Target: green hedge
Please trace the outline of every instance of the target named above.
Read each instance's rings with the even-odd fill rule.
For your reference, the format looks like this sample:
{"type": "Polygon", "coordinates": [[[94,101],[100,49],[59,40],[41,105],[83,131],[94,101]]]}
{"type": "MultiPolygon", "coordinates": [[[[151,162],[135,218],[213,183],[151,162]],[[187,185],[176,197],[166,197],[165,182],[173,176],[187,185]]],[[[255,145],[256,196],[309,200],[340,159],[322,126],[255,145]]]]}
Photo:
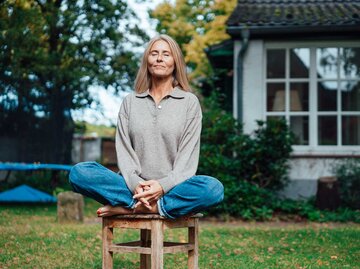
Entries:
{"type": "Polygon", "coordinates": [[[258,121],[256,130],[251,134],[244,134],[241,126],[232,116],[221,109],[218,93],[213,95],[205,99],[203,103],[203,125],[200,160],[198,173],[210,175],[216,177],[224,184],[225,190],[224,202],[215,209],[210,210],[214,214],[228,214],[234,216],[240,216],[247,219],[262,219],[271,217],[273,211],[272,206],[273,201],[277,199],[274,195],[272,190],[281,190],[288,182],[287,172],[289,167],[288,162],[290,156],[293,137],[285,121],[279,120],[266,122],[258,121]]]}
{"type": "Polygon", "coordinates": [[[350,208],[360,210],[360,159],[351,158],[353,159],[345,159],[338,162],[334,165],[333,170],[339,182],[340,195],[342,206],[350,208]]]}
{"type": "Polygon", "coordinates": [[[203,125],[201,150],[198,174],[204,174],[216,177],[223,183],[225,190],[224,201],[218,206],[209,210],[209,215],[221,215],[226,218],[230,216],[237,217],[248,220],[264,220],[276,217],[286,220],[308,220],[321,222],[332,221],[349,221],[360,222],[359,204],[360,200],[360,160],[348,160],[338,163],[335,169],[340,182],[341,195],[343,202],[343,206],[335,211],[322,211],[316,208],[314,198],[307,201],[295,201],[287,199],[280,199],[275,193],[280,190],[288,183],[289,159],[294,138],[285,121],[258,121],[256,130],[251,134],[244,134],[241,126],[232,116],[221,109],[221,96],[216,93],[203,100],[203,125]]]}

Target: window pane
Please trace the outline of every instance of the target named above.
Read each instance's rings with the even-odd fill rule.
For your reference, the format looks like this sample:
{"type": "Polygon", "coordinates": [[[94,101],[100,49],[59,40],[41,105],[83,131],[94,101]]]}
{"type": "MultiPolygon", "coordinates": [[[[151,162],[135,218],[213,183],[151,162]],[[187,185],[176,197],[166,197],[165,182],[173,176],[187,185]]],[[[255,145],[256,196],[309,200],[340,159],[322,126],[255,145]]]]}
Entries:
{"type": "Polygon", "coordinates": [[[319,145],[337,145],[337,117],[335,116],[319,116],[318,119],[318,141],[319,145]]]}
{"type": "Polygon", "coordinates": [[[323,81],[325,82],[319,82],[318,85],[318,111],[336,111],[337,109],[337,82],[327,81],[323,81]]]}
{"type": "Polygon", "coordinates": [[[343,78],[347,78],[351,79],[358,78],[360,74],[360,48],[340,48],[340,77],[343,78]]]}
{"type": "Polygon", "coordinates": [[[316,50],[317,60],[317,70],[318,78],[325,79],[336,79],[337,77],[337,53],[338,49],[336,48],[320,48],[316,50]]]}
{"type": "Polygon", "coordinates": [[[342,119],[342,144],[345,145],[360,145],[360,116],[343,116],[342,119]]]}
{"type": "Polygon", "coordinates": [[[267,86],[267,111],[285,111],[285,83],[268,83],[267,86]]]}
{"type": "Polygon", "coordinates": [[[309,127],[308,116],[291,116],[290,119],[290,128],[293,133],[294,133],[295,137],[295,145],[308,145],[309,143],[309,127]]]}
{"type": "Polygon", "coordinates": [[[267,78],[285,78],[285,50],[283,49],[270,49],[272,50],[267,50],[267,78]]]}
{"type": "Polygon", "coordinates": [[[358,81],[349,81],[347,82],[343,82],[340,84],[340,88],[342,96],[342,111],[360,111],[360,82],[358,81]]]}
{"type": "Polygon", "coordinates": [[[305,83],[291,83],[290,86],[290,110],[293,111],[308,111],[309,109],[309,96],[308,91],[309,93],[308,87],[309,87],[307,82],[305,83]]]}
{"type": "Polygon", "coordinates": [[[308,78],[309,76],[310,55],[310,52],[308,48],[298,48],[294,49],[290,49],[290,77],[293,78],[308,78]]]}

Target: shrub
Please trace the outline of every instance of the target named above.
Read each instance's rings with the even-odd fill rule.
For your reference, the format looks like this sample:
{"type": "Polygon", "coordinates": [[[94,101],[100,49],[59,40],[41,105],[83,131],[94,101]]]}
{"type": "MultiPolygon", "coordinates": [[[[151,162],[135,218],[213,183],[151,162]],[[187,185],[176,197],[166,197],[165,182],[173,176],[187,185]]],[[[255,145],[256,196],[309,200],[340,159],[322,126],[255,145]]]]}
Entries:
{"type": "Polygon", "coordinates": [[[252,135],[241,134],[233,140],[235,141],[234,149],[236,153],[236,168],[237,176],[242,178],[247,181],[255,184],[262,188],[274,190],[280,190],[287,184],[289,179],[287,174],[289,167],[288,161],[290,156],[292,139],[292,136],[285,121],[281,120],[271,120],[266,122],[262,121],[257,121],[258,128],[254,131],[252,135]]]}
{"type": "Polygon", "coordinates": [[[356,209],[360,209],[360,159],[346,159],[338,162],[333,166],[333,171],[337,178],[339,183],[339,188],[342,205],[351,208],[356,209]]]}
{"type": "Polygon", "coordinates": [[[306,201],[302,200],[300,201],[296,201],[288,199],[280,200],[276,201],[273,205],[274,211],[279,212],[282,214],[288,214],[287,218],[294,216],[298,219],[299,217],[305,219],[312,221],[321,222],[330,222],[328,221],[337,222],[345,222],[352,221],[360,224],[360,215],[358,210],[354,210],[347,208],[341,207],[334,211],[323,210],[319,210],[315,205],[315,199],[312,198],[306,201]]]}
{"type": "Polygon", "coordinates": [[[230,115],[220,108],[219,95],[215,93],[204,100],[202,141],[199,167],[198,172],[202,174],[208,174],[221,180],[225,188],[225,196],[224,201],[217,209],[213,209],[211,213],[224,213],[249,219],[265,219],[271,217],[272,211],[272,201],[277,198],[268,190],[281,189],[288,181],[287,173],[288,167],[288,161],[291,150],[292,135],[284,121],[270,121],[266,123],[262,121],[257,122],[259,128],[252,134],[243,134],[241,125],[230,115]]]}
{"type": "Polygon", "coordinates": [[[64,171],[58,171],[40,170],[38,171],[23,171],[13,172],[10,178],[6,181],[2,181],[0,185],[0,191],[4,191],[18,186],[24,184],[48,193],[52,195],[56,188],[60,188],[66,190],[70,190],[71,187],[68,181],[68,172],[64,171]]]}

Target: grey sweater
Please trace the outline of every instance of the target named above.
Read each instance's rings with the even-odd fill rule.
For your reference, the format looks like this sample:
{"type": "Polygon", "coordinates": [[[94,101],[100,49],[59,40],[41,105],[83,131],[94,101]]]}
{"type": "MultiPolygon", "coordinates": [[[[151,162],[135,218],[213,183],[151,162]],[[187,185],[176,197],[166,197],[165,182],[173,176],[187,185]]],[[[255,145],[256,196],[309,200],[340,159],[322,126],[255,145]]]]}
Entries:
{"type": "Polygon", "coordinates": [[[158,181],[162,187],[165,193],[178,184],[195,175],[197,169],[200,149],[200,140],[202,113],[200,105],[196,96],[190,92],[186,92],[178,88],[175,88],[170,94],[162,99],[157,107],[148,90],[142,94],[132,93],[125,97],[123,101],[119,112],[116,136],[116,146],[118,165],[120,172],[124,177],[128,187],[133,192],[140,181],[153,179],[158,181]]]}

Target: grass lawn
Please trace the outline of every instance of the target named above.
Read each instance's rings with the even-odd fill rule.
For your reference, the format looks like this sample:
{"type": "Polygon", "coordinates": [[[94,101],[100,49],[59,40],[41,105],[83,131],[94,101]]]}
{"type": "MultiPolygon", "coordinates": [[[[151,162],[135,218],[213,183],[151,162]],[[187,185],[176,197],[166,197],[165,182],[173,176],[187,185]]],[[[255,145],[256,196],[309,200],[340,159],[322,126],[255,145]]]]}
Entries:
{"type": "MultiPolygon", "coordinates": [[[[201,269],[266,268],[360,268],[360,224],[321,224],[309,223],[303,224],[265,223],[220,223],[202,222],[200,226],[200,257],[199,264],[201,269]]],[[[101,268],[101,223],[94,217],[97,204],[86,199],[86,207],[85,214],[88,218],[84,224],[58,224],[56,218],[56,206],[0,206],[0,268],[101,268]]],[[[120,255],[115,254],[114,268],[124,269],[139,268],[139,255],[131,254],[120,255]]],[[[165,268],[172,269],[186,268],[186,254],[166,254],[165,259],[165,268]]],[[[184,229],[166,231],[166,240],[185,240],[186,234],[184,229]]],[[[138,232],[128,229],[126,233],[115,233],[116,238],[120,241],[137,239],[138,232]]]]}

